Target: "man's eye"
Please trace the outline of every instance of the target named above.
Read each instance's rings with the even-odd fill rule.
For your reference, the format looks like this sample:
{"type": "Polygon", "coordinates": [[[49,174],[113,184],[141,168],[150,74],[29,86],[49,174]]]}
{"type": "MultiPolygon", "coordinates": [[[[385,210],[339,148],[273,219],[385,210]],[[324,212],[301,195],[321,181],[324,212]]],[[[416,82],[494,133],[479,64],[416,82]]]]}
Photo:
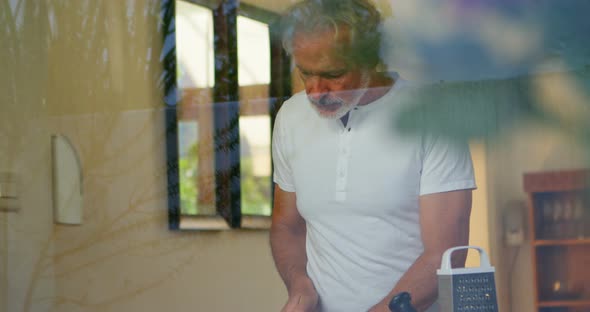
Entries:
{"type": "Polygon", "coordinates": [[[338,72],[334,73],[329,73],[322,75],[325,77],[323,78],[332,79],[336,79],[341,77],[346,73],[344,72],[338,72]]]}

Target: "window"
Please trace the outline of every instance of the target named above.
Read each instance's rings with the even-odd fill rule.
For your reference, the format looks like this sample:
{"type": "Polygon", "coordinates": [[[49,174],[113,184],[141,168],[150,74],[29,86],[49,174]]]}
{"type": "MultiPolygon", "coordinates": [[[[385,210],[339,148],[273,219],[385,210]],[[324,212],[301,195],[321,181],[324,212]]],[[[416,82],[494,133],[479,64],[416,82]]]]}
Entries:
{"type": "Polygon", "coordinates": [[[283,53],[279,41],[271,35],[277,14],[244,4],[237,5],[237,1],[222,1],[219,5],[204,1],[176,1],[168,2],[168,17],[175,18],[168,22],[170,32],[166,36],[165,76],[169,77],[167,89],[167,142],[169,213],[170,229],[266,228],[270,223],[272,196],[271,132],[274,115],[283,99],[289,95],[290,85],[289,60],[283,53]]]}

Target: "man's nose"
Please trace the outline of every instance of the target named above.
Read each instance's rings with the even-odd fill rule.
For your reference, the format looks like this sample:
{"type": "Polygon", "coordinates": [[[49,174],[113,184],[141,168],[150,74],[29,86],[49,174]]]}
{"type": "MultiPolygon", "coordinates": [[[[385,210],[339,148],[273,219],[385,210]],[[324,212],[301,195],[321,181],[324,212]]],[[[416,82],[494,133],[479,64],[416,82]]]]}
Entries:
{"type": "Polygon", "coordinates": [[[305,82],[306,93],[310,96],[319,98],[323,95],[328,92],[328,90],[325,81],[322,77],[317,76],[313,76],[308,78],[305,82]]]}

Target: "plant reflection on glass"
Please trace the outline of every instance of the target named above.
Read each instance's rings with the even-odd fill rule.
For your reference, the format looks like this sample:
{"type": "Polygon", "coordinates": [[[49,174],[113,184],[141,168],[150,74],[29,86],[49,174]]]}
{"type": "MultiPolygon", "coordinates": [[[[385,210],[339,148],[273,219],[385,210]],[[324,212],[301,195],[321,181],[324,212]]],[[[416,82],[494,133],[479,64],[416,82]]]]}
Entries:
{"type": "Polygon", "coordinates": [[[187,154],[179,158],[180,191],[181,204],[182,214],[198,214],[197,198],[198,198],[197,176],[198,172],[198,144],[195,143],[189,147],[187,154]]]}
{"type": "Polygon", "coordinates": [[[259,177],[254,175],[253,164],[254,160],[252,156],[247,158],[242,158],[241,164],[242,184],[242,212],[247,215],[270,215],[271,209],[270,204],[271,192],[270,177],[266,176],[259,177]]]}

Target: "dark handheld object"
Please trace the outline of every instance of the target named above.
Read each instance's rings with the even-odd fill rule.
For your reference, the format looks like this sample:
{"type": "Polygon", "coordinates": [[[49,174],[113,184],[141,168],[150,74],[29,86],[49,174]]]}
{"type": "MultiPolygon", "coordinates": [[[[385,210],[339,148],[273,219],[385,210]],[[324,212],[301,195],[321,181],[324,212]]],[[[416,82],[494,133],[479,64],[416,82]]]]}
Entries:
{"type": "Polygon", "coordinates": [[[411,304],[411,297],[409,293],[407,292],[402,292],[393,297],[388,306],[391,311],[394,312],[416,312],[416,310],[411,304]]]}

